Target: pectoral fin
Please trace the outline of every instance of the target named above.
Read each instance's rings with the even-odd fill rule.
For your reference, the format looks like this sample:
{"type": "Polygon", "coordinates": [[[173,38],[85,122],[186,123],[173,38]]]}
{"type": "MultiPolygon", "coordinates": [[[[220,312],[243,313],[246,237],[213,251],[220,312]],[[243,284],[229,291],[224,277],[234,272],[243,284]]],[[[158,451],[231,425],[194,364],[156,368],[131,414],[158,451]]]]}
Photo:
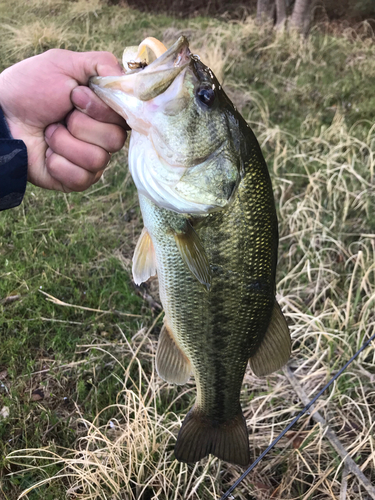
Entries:
{"type": "Polygon", "coordinates": [[[177,344],[169,327],[164,322],[159,338],[156,356],[156,368],[159,376],[167,382],[179,385],[185,384],[188,380],[192,372],[192,368],[189,360],[177,344]]]}
{"type": "Polygon", "coordinates": [[[156,275],[157,273],[156,257],[154,247],[150,236],[146,228],[143,228],[142,232],[137,243],[133,257],[133,263],[132,270],[134,282],[138,285],[148,280],[152,276],[156,275]]]}
{"type": "Polygon", "coordinates": [[[204,287],[209,291],[211,287],[211,271],[208,258],[204,248],[198,236],[189,222],[187,222],[185,231],[174,234],[175,239],[178,249],[183,260],[191,272],[204,287]]]}
{"type": "Polygon", "coordinates": [[[258,376],[263,376],[271,373],[281,368],[289,360],[291,349],[291,342],[289,330],[287,323],[278,303],[275,301],[270,324],[263,340],[261,344],[253,357],[250,358],[249,363],[254,373],[258,376]]]}

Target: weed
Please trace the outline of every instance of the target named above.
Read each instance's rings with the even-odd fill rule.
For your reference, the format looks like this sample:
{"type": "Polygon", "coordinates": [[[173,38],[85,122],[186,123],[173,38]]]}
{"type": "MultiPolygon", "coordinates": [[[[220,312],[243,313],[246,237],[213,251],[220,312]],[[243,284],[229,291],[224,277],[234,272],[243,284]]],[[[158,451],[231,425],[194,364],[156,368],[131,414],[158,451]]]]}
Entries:
{"type": "MultiPolygon", "coordinates": [[[[117,155],[102,182],[83,194],[46,193],[29,185],[23,206],[0,215],[0,410],[7,407],[9,415],[0,419],[0,491],[7,500],[14,500],[21,494],[27,498],[126,499],[215,499],[239,476],[240,469],[211,457],[191,466],[178,463],[173,456],[175,437],[194,396],[193,383],[179,388],[164,383],[154,372],[154,358],[160,321],[132,283],[130,273],[132,251],[142,227],[135,190],[126,171],[126,151],[117,155]]],[[[98,1],[32,0],[26,10],[23,2],[0,2],[2,50],[0,54],[1,68],[54,46],[75,50],[112,50],[119,58],[125,45],[134,45],[150,34],[170,43],[182,32],[190,37],[193,50],[216,71],[230,97],[250,123],[260,143],[271,172],[279,216],[280,240],[277,296],[290,325],[293,342],[292,368],[309,396],[313,396],[375,330],[375,262],[374,169],[375,129],[373,125],[375,57],[373,36],[363,24],[362,32],[326,32],[315,28],[308,40],[256,26],[252,17],[237,23],[199,17],[189,20],[141,13],[121,5],[106,5],[98,1]]],[[[340,496],[343,467],[320,428],[305,417],[292,435],[287,435],[235,492],[238,499],[261,498],[331,498],[340,496]]],[[[373,452],[375,355],[370,347],[318,404],[319,409],[368,478],[375,482],[375,465],[373,452]]],[[[246,371],[241,399],[250,434],[251,453],[254,460],[302,406],[281,372],[261,379],[246,371]]],[[[347,499],[365,498],[354,478],[348,478],[347,499]]]]}

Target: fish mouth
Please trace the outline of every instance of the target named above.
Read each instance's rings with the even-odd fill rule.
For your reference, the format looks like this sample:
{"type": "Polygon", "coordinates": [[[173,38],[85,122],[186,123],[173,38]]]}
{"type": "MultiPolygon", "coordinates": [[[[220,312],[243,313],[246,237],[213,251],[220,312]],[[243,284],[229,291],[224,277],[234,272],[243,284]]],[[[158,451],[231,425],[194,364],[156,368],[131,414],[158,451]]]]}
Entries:
{"type": "Polygon", "coordinates": [[[190,53],[188,40],[185,36],[181,36],[171,47],[158,57],[158,58],[145,68],[145,72],[149,72],[164,70],[164,66],[171,67],[171,66],[183,68],[187,64],[189,64],[190,60],[190,53]]]}
{"type": "Polygon", "coordinates": [[[141,68],[135,69],[120,77],[105,77],[95,76],[90,79],[89,85],[96,93],[101,94],[100,89],[104,89],[121,91],[142,101],[147,101],[152,99],[163,93],[172,83],[179,73],[191,63],[191,55],[187,38],[182,35],[172,46],[148,65],[141,65],[141,68]]]}

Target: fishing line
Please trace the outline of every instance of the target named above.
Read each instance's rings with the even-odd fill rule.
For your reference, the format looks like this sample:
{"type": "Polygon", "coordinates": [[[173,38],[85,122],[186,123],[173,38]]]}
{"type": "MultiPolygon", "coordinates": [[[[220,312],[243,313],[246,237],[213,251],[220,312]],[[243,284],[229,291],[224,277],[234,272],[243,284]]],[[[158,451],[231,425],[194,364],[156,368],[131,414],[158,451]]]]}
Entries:
{"type": "Polygon", "coordinates": [[[264,457],[278,442],[295,424],[309,409],[316,401],[357,357],[375,338],[375,332],[368,341],[366,341],[362,346],[336,374],[303,409],[267,448],[250,466],[240,477],[227,491],[219,500],[224,500],[230,497],[234,499],[231,494],[234,490],[245,478],[256,466],[264,457]]]}

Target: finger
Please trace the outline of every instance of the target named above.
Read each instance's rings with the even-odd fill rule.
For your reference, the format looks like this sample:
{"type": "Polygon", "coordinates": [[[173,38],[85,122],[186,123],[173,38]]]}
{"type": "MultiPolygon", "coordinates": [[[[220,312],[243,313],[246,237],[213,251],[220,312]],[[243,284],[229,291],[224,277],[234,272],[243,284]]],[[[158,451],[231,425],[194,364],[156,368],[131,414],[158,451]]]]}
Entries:
{"type": "Polygon", "coordinates": [[[120,126],[110,123],[99,122],[77,110],[74,110],[68,117],[66,121],[67,128],[71,135],[77,139],[98,146],[111,153],[118,151],[122,148],[125,142],[127,135],[126,131],[120,126]]]}
{"type": "Polygon", "coordinates": [[[55,153],[50,148],[46,154],[46,167],[48,174],[56,183],[59,187],[57,189],[67,192],[75,191],[80,192],[85,190],[99,180],[103,172],[102,170],[95,173],[89,171],[76,165],[65,158],[55,153]]]}
{"type": "Polygon", "coordinates": [[[125,120],[102,101],[90,88],[83,86],[79,86],[74,88],[71,94],[71,100],[75,107],[92,118],[101,122],[111,123],[119,125],[124,128],[130,130],[125,120]]]}
{"type": "Polygon", "coordinates": [[[103,174],[104,170],[104,169],[96,173],[95,178],[93,184],[97,183],[99,181],[103,174]]]}
{"type": "Polygon", "coordinates": [[[95,173],[103,169],[110,162],[110,153],[98,146],[84,142],[72,136],[68,130],[61,124],[54,124],[46,128],[45,137],[46,142],[53,152],[69,161],[70,162],[90,172],[95,173]]]}
{"type": "Polygon", "coordinates": [[[41,55],[47,61],[52,61],[55,66],[59,68],[62,74],[67,75],[72,78],[80,85],[87,85],[91,76],[120,76],[124,74],[123,69],[113,54],[106,51],[79,52],[61,49],[50,49],[41,55]]]}

